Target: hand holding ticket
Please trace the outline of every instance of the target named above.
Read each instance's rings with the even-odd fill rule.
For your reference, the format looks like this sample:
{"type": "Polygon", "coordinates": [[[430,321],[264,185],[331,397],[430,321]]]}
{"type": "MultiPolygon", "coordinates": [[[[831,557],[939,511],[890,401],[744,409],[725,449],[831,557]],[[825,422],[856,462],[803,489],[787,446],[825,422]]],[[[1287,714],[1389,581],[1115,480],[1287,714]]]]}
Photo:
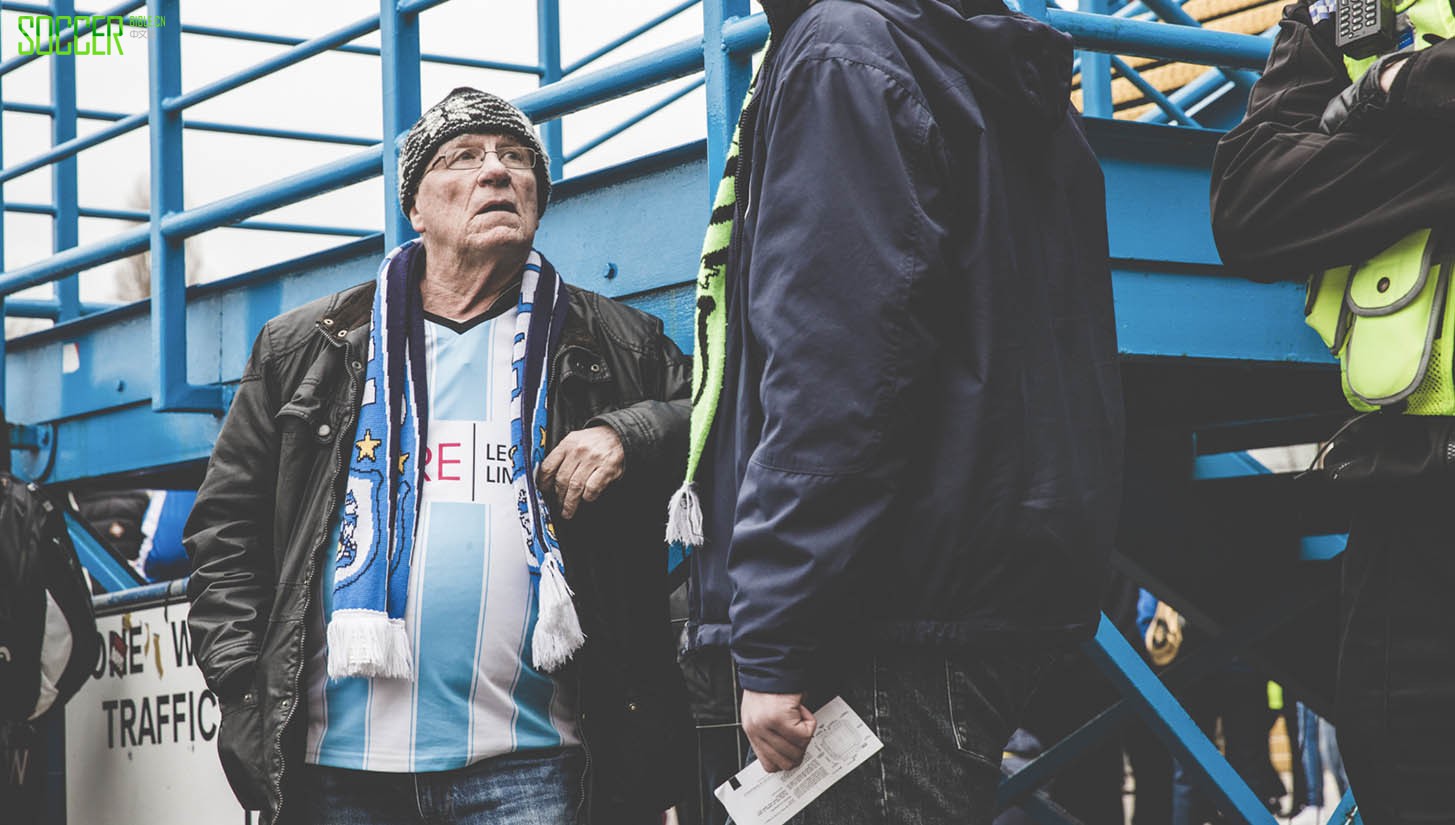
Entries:
{"type": "Polygon", "coordinates": [[[882,743],[840,696],[836,697],[815,713],[817,728],[801,763],[796,768],[769,774],[757,760],[715,790],[715,794],[727,809],[736,825],[781,825],[856,767],[883,748],[882,743]]]}

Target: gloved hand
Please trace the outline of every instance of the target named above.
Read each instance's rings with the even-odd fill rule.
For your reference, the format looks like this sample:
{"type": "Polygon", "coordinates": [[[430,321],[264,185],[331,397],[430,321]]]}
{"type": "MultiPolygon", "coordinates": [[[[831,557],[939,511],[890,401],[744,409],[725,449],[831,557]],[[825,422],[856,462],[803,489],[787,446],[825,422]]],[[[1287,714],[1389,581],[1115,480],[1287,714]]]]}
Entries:
{"type": "Polygon", "coordinates": [[[1385,71],[1394,65],[1415,56],[1413,52],[1396,52],[1381,57],[1358,79],[1329,102],[1321,118],[1320,128],[1326,135],[1357,127],[1359,123],[1384,110],[1388,102],[1388,95],[1381,81],[1385,71]]]}

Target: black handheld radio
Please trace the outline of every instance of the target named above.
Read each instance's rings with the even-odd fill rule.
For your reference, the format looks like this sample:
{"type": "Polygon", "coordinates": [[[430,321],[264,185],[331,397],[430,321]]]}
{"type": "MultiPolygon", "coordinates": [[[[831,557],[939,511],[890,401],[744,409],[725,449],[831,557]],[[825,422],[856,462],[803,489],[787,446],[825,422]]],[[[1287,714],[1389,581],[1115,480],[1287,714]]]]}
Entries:
{"type": "Polygon", "coordinates": [[[1391,51],[1396,48],[1396,23],[1397,15],[1390,0],[1336,0],[1336,44],[1340,51],[1354,59],[1361,59],[1391,51]]]}

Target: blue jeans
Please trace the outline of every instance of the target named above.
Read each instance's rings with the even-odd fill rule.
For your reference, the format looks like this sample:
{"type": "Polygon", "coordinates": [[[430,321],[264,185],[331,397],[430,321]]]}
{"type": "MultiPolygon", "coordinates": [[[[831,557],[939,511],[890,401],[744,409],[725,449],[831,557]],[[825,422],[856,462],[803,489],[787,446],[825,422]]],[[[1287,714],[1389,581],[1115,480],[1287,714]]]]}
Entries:
{"type": "Polygon", "coordinates": [[[300,796],[306,797],[301,825],[577,825],[584,784],[584,757],[579,747],[511,754],[490,759],[457,770],[421,773],[383,773],[305,765],[300,796]]]}
{"type": "Polygon", "coordinates": [[[885,748],[838,782],[790,822],[795,825],[988,825],[994,819],[1003,748],[1016,726],[1045,669],[1060,655],[1034,651],[944,654],[919,649],[880,654],[847,668],[826,694],[808,699],[813,708],[840,694],[881,740],[885,748]]]}

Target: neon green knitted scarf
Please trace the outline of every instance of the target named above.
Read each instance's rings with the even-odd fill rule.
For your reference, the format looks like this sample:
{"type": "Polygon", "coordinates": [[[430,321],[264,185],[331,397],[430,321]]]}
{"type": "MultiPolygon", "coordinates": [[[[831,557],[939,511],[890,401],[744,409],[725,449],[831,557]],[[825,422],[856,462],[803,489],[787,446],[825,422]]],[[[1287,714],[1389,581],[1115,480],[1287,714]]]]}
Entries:
{"type": "MultiPolygon", "coordinates": [[[[738,169],[739,145],[742,123],[740,119],[730,144],[704,239],[696,289],[695,318],[696,339],[693,357],[693,390],[688,463],[683,484],[670,500],[666,536],[668,543],[680,543],[690,550],[704,544],[702,506],[695,489],[695,478],[712,426],[722,388],[726,358],[725,343],[726,335],[725,280],[736,199],[735,180],[738,169]]],[[[756,73],[744,98],[743,109],[747,110],[756,89],[756,73]]]]}

